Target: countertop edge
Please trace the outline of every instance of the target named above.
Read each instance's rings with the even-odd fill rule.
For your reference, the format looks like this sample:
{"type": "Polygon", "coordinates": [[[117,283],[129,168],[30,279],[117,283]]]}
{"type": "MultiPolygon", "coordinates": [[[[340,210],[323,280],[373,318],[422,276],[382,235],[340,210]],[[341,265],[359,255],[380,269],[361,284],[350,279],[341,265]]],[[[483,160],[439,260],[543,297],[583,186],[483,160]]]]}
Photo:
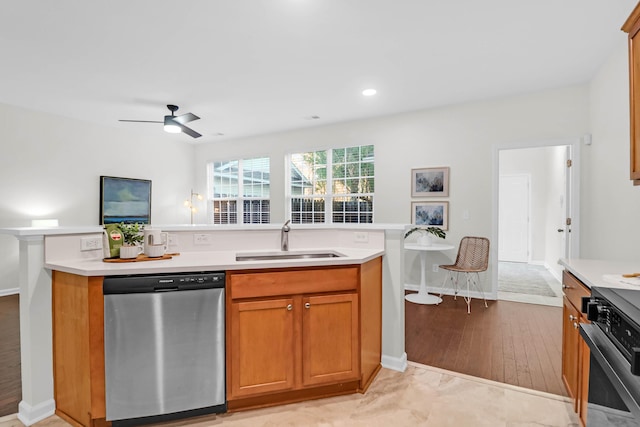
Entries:
{"type": "Polygon", "coordinates": [[[385,250],[377,249],[364,249],[336,248],[337,252],[345,253],[345,257],[288,260],[250,261],[235,261],[235,251],[203,252],[184,253],[171,259],[164,260],[124,263],[107,263],[99,259],[83,259],[63,261],[54,261],[45,263],[44,268],[84,276],[102,276],[140,274],[182,273],[210,271],[244,270],[261,269],[335,266],[346,265],[363,264],[385,254],[385,250]]]}
{"type": "Polygon", "coordinates": [[[560,258],[557,263],[561,265],[589,288],[595,287],[612,288],[633,289],[640,290],[640,285],[621,283],[605,278],[605,276],[613,276],[640,271],[640,262],[632,261],[614,261],[595,259],[570,259],[560,258]]]}

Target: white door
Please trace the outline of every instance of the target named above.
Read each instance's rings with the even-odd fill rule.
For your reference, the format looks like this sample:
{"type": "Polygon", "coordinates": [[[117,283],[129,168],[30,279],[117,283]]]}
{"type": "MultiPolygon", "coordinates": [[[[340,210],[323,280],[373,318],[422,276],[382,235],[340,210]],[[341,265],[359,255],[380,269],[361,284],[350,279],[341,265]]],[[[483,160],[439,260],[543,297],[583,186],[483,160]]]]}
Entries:
{"type": "Polygon", "coordinates": [[[530,175],[523,174],[521,175],[503,175],[499,177],[499,209],[498,234],[499,238],[498,251],[498,261],[527,262],[529,255],[529,226],[530,175]]]}

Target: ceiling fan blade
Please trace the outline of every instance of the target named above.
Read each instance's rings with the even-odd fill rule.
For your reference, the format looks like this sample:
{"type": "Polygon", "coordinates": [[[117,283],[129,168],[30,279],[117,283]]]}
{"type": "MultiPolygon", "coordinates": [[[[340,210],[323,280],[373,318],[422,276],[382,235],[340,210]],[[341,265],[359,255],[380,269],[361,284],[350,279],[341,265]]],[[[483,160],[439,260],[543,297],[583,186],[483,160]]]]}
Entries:
{"type": "Polygon", "coordinates": [[[201,134],[197,132],[192,129],[181,124],[176,122],[177,126],[179,126],[182,130],[182,132],[194,138],[197,138],[202,136],[201,134]]]}
{"type": "Polygon", "coordinates": [[[182,115],[174,117],[173,120],[181,124],[185,124],[192,121],[200,119],[199,117],[191,113],[187,113],[182,115]]]}
{"type": "Polygon", "coordinates": [[[137,120],[122,120],[121,118],[120,122],[132,122],[149,123],[164,123],[161,121],[155,121],[137,120]]]}

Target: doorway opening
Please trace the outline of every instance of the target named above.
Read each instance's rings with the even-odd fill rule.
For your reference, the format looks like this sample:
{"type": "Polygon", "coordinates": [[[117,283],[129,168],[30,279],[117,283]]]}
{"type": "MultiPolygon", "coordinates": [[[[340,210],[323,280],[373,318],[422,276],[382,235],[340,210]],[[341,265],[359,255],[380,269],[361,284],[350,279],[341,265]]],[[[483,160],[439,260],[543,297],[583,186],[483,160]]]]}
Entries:
{"type": "Polygon", "coordinates": [[[578,140],[571,140],[496,148],[494,172],[494,222],[493,293],[497,299],[562,307],[562,268],[558,263],[558,259],[569,257],[576,253],[577,243],[577,192],[576,188],[578,140]]]}

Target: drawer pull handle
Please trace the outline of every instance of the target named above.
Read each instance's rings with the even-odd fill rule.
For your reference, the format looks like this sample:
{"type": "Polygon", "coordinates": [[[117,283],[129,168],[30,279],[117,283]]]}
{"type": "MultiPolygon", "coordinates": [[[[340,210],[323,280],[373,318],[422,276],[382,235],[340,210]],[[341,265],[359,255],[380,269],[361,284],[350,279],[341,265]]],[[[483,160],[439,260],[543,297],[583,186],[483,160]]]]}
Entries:
{"type": "Polygon", "coordinates": [[[288,311],[291,311],[293,308],[292,304],[288,304],[286,308],[287,308],[288,311]]]}
{"type": "Polygon", "coordinates": [[[311,305],[308,301],[307,303],[304,304],[306,305],[304,305],[306,309],[308,309],[312,306],[311,305]]]}

